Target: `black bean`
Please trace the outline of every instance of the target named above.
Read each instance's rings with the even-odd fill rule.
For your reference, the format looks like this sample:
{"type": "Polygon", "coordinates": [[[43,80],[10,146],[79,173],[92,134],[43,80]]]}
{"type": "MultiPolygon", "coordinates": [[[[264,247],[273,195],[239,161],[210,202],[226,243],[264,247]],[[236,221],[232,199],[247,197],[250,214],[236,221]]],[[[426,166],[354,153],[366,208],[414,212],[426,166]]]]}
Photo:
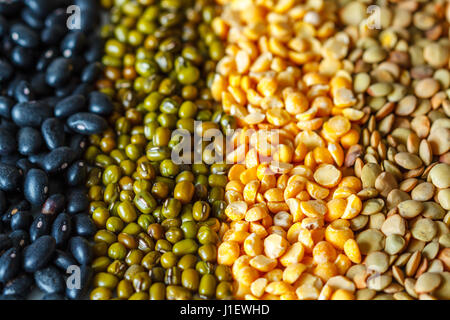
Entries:
{"type": "Polygon", "coordinates": [[[7,283],[5,285],[2,294],[5,295],[15,295],[24,297],[30,293],[30,292],[33,288],[34,281],[32,277],[30,275],[26,274],[22,274],[17,277],[11,280],[7,283]]]}
{"type": "Polygon", "coordinates": [[[85,180],[87,176],[87,166],[85,162],[80,160],[81,161],[74,162],[66,171],[66,181],[68,185],[74,187],[82,184],[85,180]]]}
{"type": "MultiPolygon", "coordinates": [[[[7,119],[11,119],[11,111],[15,103],[13,100],[8,97],[4,96],[0,96],[0,116],[7,119]]],[[[1,71],[0,73],[1,75],[1,71]]]]}
{"type": "Polygon", "coordinates": [[[84,238],[79,236],[75,236],[70,239],[69,242],[68,246],[70,251],[75,259],[82,265],[87,265],[91,263],[93,259],[93,253],[91,244],[84,238]]]}
{"type": "Polygon", "coordinates": [[[0,82],[6,81],[10,79],[13,75],[14,74],[14,70],[12,66],[5,60],[4,59],[0,59],[0,82]]]}
{"type": "Polygon", "coordinates": [[[86,96],[94,89],[94,86],[92,84],[88,83],[82,83],[78,85],[73,92],[74,95],[77,94],[81,95],[86,96]]]}
{"type": "Polygon", "coordinates": [[[46,200],[42,207],[42,213],[48,215],[53,215],[58,214],[63,211],[63,210],[65,206],[65,196],[62,194],[53,194],[46,200]]]}
{"type": "Polygon", "coordinates": [[[38,127],[42,124],[44,120],[52,116],[53,112],[52,108],[43,101],[32,101],[26,102],[19,103],[14,106],[12,110],[12,119],[18,126],[23,127],[25,126],[38,127]]]}
{"type": "Polygon", "coordinates": [[[19,82],[27,79],[25,75],[21,73],[16,73],[13,79],[9,81],[9,84],[7,88],[7,95],[11,97],[14,97],[15,90],[19,82]]]}
{"type": "Polygon", "coordinates": [[[70,147],[74,152],[76,156],[76,158],[81,158],[86,148],[87,144],[87,137],[83,135],[79,134],[73,134],[70,139],[69,145],[70,147]]]}
{"type": "Polygon", "coordinates": [[[52,294],[47,294],[42,297],[42,300],[56,300],[54,301],[61,300],[65,300],[65,297],[63,295],[54,293],[52,294]]]}
{"type": "Polygon", "coordinates": [[[41,17],[44,17],[52,11],[56,3],[55,1],[43,0],[24,0],[24,4],[30,9],[37,15],[41,17]]]}
{"type": "Polygon", "coordinates": [[[76,113],[81,111],[85,108],[86,100],[84,96],[80,95],[72,95],[62,100],[57,104],[56,105],[54,109],[54,115],[59,118],[63,118],[68,117],[76,113]]]}
{"type": "Polygon", "coordinates": [[[86,295],[89,288],[89,285],[93,276],[93,269],[89,266],[84,265],[79,268],[79,273],[75,271],[71,276],[69,276],[67,280],[66,297],[73,300],[75,299],[79,299],[86,295]],[[78,279],[80,282],[78,283],[78,279]],[[80,277],[79,280],[78,276],[80,277]]]}
{"type": "Polygon", "coordinates": [[[65,145],[65,141],[64,124],[56,118],[49,118],[44,121],[41,128],[42,135],[47,146],[51,150],[61,147],[65,145]]]}
{"type": "Polygon", "coordinates": [[[12,279],[20,272],[21,262],[22,257],[21,254],[20,249],[16,248],[11,248],[5,252],[0,258],[0,282],[5,283],[12,279]]]}
{"type": "Polygon", "coordinates": [[[25,248],[25,247],[29,245],[30,241],[28,232],[27,232],[23,230],[16,230],[12,232],[11,232],[8,237],[11,239],[13,247],[25,248]]]}
{"type": "Polygon", "coordinates": [[[97,115],[89,113],[85,113],[81,112],[83,113],[78,113],[68,118],[67,123],[70,128],[74,131],[81,134],[87,135],[98,134],[103,132],[107,127],[107,123],[105,119],[97,115]]]}
{"type": "Polygon", "coordinates": [[[28,157],[28,161],[29,159],[30,163],[39,165],[42,169],[43,168],[46,156],[47,156],[47,152],[42,152],[37,154],[33,154],[29,156],[28,157]]]}
{"type": "Polygon", "coordinates": [[[59,88],[56,88],[54,93],[55,93],[56,96],[62,99],[66,97],[71,95],[77,87],[78,85],[78,79],[74,78],[72,78],[67,84],[59,88]]]}
{"type": "Polygon", "coordinates": [[[66,206],[68,214],[73,214],[82,212],[86,211],[89,207],[89,201],[88,197],[84,188],[71,188],[67,193],[67,202],[66,206]]]}
{"type": "Polygon", "coordinates": [[[85,50],[83,54],[85,59],[89,62],[93,62],[98,61],[102,58],[103,52],[103,48],[104,44],[101,38],[95,35],[91,37],[90,37],[88,41],[89,43],[87,50],[85,50]]]}
{"type": "Polygon", "coordinates": [[[84,33],[80,31],[71,31],[65,36],[61,43],[60,50],[62,53],[64,57],[69,58],[80,53],[83,49],[86,44],[86,37],[84,33]]]}
{"type": "Polygon", "coordinates": [[[17,144],[16,139],[13,133],[9,130],[5,128],[0,128],[0,155],[8,155],[15,151],[17,147],[17,144]]]}
{"type": "Polygon", "coordinates": [[[107,95],[101,92],[95,91],[89,95],[89,99],[88,108],[90,112],[101,115],[110,115],[113,111],[114,107],[111,100],[110,99],[107,95]]]}
{"type": "Polygon", "coordinates": [[[86,66],[83,70],[81,74],[81,81],[87,83],[92,83],[96,81],[101,74],[103,69],[101,63],[97,62],[93,62],[86,66]]]}
{"type": "Polygon", "coordinates": [[[70,253],[57,249],[55,252],[53,260],[53,264],[65,273],[66,273],[69,267],[77,264],[77,263],[70,253]]]}
{"type": "Polygon", "coordinates": [[[61,171],[65,169],[73,162],[74,158],[74,152],[68,147],[59,147],[49,152],[46,156],[44,160],[43,167],[47,172],[51,173],[55,173],[61,171]]]}
{"type": "Polygon", "coordinates": [[[37,169],[31,169],[25,177],[24,185],[23,190],[25,198],[32,204],[37,206],[41,206],[45,201],[47,197],[48,193],[48,186],[49,182],[47,174],[43,170],[37,169]]]}
{"type": "Polygon", "coordinates": [[[57,248],[58,247],[64,247],[67,241],[70,237],[72,230],[72,223],[71,218],[68,214],[64,213],[60,213],[56,218],[52,226],[51,232],[51,236],[55,239],[57,248]]]}
{"type": "Polygon", "coordinates": [[[40,29],[44,27],[44,20],[39,17],[35,12],[28,8],[26,8],[21,11],[21,17],[23,21],[27,23],[28,26],[34,29],[40,29]]]}
{"type": "Polygon", "coordinates": [[[41,213],[35,218],[29,230],[29,234],[31,242],[33,242],[38,238],[45,235],[49,235],[52,223],[51,222],[51,217],[52,216],[41,213]]]}
{"type": "Polygon", "coordinates": [[[25,25],[20,23],[16,23],[11,27],[10,32],[10,36],[13,41],[17,44],[23,47],[30,48],[34,48],[38,46],[39,44],[39,37],[37,33],[32,29],[25,25]]]}
{"type": "Polygon", "coordinates": [[[37,239],[30,245],[25,248],[23,254],[23,267],[26,272],[34,272],[46,266],[51,259],[56,247],[56,243],[55,239],[48,235],[44,235],[37,239]]]}
{"type": "Polygon", "coordinates": [[[21,174],[17,168],[8,164],[0,163],[0,190],[7,191],[12,191],[16,190],[19,186],[21,178],[21,174]]]}
{"type": "Polygon", "coordinates": [[[59,293],[63,292],[65,288],[65,284],[64,279],[59,270],[53,266],[49,266],[40,270],[39,270],[34,273],[34,279],[36,284],[39,289],[48,294],[59,293]]]}
{"type": "Polygon", "coordinates": [[[77,235],[85,237],[89,237],[94,236],[97,230],[96,226],[90,216],[86,214],[77,214],[73,217],[74,227],[75,231],[77,235]]]}
{"type": "Polygon", "coordinates": [[[13,204],[8,207],[8,208],[4,216],[8,216],[8,224],[10,220],[12,216],[12,215],[19,211],[23,211],[30,210],[31,206],[29,202],[25,200],[21,199],[21,195],[20,194],[18,198],[16,194],[17,199],[15,198],[9,197],[9,202],[13,204]]]}
{"type": "Polygon", "coordinates": [[[35,99],[35,95],[28,81],[23,80],[18,83],[18,84],[15,90],[14,95],[15,99],[20,103],[21,102],[27,102],[35,99]]]}
{"type": "Polygon", "coordinates": [[[6,250],[10,248],[11,248],[12,244],[12,240],[6,235],[4,234],[0,234],[0,254],[4,252],[6,250]]]}
{"type": "Polygon", "coordinates": [[[28,230],[33,220],[31,213],[28,211],[20,211],[11,216],[10,227],[13,230],[28,230]]]}
{"type": "Polygon", "coordinates": [[[48,85],[55,88],[59,88],[64,86],[70,79],[72,75],[74,68],[74,64],[73,66],[72,60],[64,58],[55,58],[50,64],[47,69],[46,74],[46,81],[48,85]]]}
{"type": "Polygon", "coordinates": [[[14,154],[6,155],[1,156],[1,160],[0,161],[5,164],[12,165],[12,166],[16,165],[20,158],[20,155],[13,153],[14,154]]]}
{"type": "Polygon", "coordinates": [[[35,60],[34,55],[32,49],[26,48],[19,46],[15,46],[12,50],[10,54],[10,59],[13,64],[18,67],[24,69],[34,67],[35,60]]]}
{"type": "Polygon", "coordinates": [[[39,71],[45,71],[50,64],[53,60],[58,54],[58,49],[56,48],[49,48],[42,52],[36,63],[36,70],[39,71]]]}
{"type": "Polygon", "coordinates": [[[66,32],[65,28],[61,28],[60,26],[54,25],[53,26],[47,27],[46,27],[41,31],[40,38],[42,42],[48,45],[57,45],[64,36],[66,32]]]}

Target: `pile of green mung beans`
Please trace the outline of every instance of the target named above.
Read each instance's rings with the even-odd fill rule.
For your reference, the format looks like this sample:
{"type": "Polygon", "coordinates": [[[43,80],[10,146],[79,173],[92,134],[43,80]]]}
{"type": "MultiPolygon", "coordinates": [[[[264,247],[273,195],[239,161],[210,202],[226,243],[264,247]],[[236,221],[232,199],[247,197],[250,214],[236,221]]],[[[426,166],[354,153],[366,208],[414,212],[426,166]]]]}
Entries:
{"type": "MultiPolygon", "coordinates": [[[[192,135],[210,128],[227,131],[236,127],[233,117],[224,114],[219,103],[214,103],[209,89],[217,61],[222,58],[224,49],[209,25],[217,12],[212,1],[152,0],[122,1],[103,1],[103,5],[110,8],[110,23],[101,31],[106,40],[104,61],[104,77],[96,83],[99,88],[114,100],[115,110],[108,120],[115,125],[102,135],[92,135],[85,157],[92,167],[88,178],[90,213],[99,230],[95,236],[93,267],[96,273],[90,298],[95,300],[114,299],[147,300],[170,299],[230,299],[232,294],[231,273],[228,267],[216,265],[218,234],[226,205],[224,198],[228,167],[225,163],[213,163],[213,153],[203,152],[201,164],[178,164],[171,159],[172,151],[183,139],[173,132],[177,129],[185,129],[192,135]],[[200,130],[194,127],[194,121],[201,121],[200,130]]],[[[192,163],[193,152],[183,153],[184,163],[192,163]]]]}

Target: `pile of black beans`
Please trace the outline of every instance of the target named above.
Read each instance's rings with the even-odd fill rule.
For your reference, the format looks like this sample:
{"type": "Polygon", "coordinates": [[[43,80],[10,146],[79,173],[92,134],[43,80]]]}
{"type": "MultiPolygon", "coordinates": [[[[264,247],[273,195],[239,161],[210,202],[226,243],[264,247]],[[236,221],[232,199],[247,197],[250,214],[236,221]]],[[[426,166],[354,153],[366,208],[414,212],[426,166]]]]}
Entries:
{"type": "Polygon", "coordinates": [[[86,294],[92,274],[90,266],[93,254],[89,240],[97,230],[89,215],[89,203],[84,184],[87,173],[87,166],[82,159],[88,135],[101,133],[108,126],[105,118],[113,112],[113,105],[107,96],[94,90],[97,78],[101,73],[102,39],[93,32],[99,26],[100,10],[96,0],[9,0],[0,2],[0,299],[26,299],[36,286],[44,295],[43,299],[78,299],[86,294]],[[76,10],[68,13],[67,7],[77,5],[80,10],[80,29],[68,29],[67,21],[76,10]]]}

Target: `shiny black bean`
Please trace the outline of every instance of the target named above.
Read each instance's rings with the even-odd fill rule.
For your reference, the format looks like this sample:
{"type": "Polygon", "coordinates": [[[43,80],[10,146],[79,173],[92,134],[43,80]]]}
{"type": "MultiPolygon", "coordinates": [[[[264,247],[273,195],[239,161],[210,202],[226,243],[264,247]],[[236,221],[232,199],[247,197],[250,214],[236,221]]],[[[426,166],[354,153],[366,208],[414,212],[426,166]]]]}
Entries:
{"type": "Polygon", "coordinates": [[[8,237],[10,238],[12,242],[12,246],[15,247],[24,248],[30,244],[29,233],[23,230],[16,230],[12,232],[11,232],[8,237]]]}
{"type": "Polygon", "coordinates": [[[5,285],[2,294],[5,295],[14,295],[24,297],[30,293],[30,292],[33,288],[34,281],[31,275],[26,274],[22,274],[17,277],[11,280],[7,283],[5,285]]]}
{"type": "Polygon", "coordinates": [[[4,96],[0,96],[0,116],[7,119],[11,119],[11,111],[15,103],[13,100],[8,97],[4,96]]]}
{"type": "Polygon", "coordinates": [[[8,155],[15,151],[17,147],[17,144],[16,139],[13,133],[9,130],[5,128],[0,128],[0,155],[8,155]]]}
{"type": "Polygon", "coordinates": [[[89,99],[88,108],[90,112],[100,115],[110,115],[113,111],[114,107],[112,102],[110,98],[105,94],[101,92],[95,91],[89,95],[89,99]]]}
{"type": "Polygon", "coordinates": [[[34,29],[40,29],[44,27],[44,20],[37,16],[35,12],[28,8],[26,8],[21,11],[21,17],[24,22],[30,27],[34,29]]]}
{"type": "Polygon", "coordinates": [[[85,96],[89,96],[87,95],[94,89],[94,85],[90,83],[80,83],[75,89],[72,94],[77,95],[77,94],[85,96]]]}
{"type": "Polygon", "coordinates": [[[89,237],[93,236],[96,232],[97,230],[96,226],[90,216],[86,214],[76,214],[73,218],[74,226],[74,230],[77,235],[85,237],[89,237]]]}
{"type": "Polygon", "coordinates": [[[57,3],[59,3],[57,1],[41,0],[24,0],[24,4],[38,16],[40,17],[44,17],[48,15],[54,8],[57,3]]]}
{"type": "Polygon", "coordinates": [[[77,264],[77,263],[70,253],[57,249],[55,252],[53,260],[53,264],[65,273],[69,267],[77,264]]]}
{"type": "Polygon", "coordinates": [[[93,270],[90,266],[82,265],[79,270],[79,274],[75,271],[67,280],[66,297],[73,300],[78,299],[86,295],[93,275],[93,270]],[[80,276],[79,281],[80,279],[79,285],[81,286],[77,287],[76,285],[78,281],[77,276],[80,276]]]}
{"type": "Polygon", "coordinates": [[[10,59],[13,64],[18,67],[23,69],[30,68],[34,66],[35,60],[34,55],[32,49],[26,48],[19,46],[15,46],[11,51],[10,55],[10,59]]]}
{"type": "Polygon", "coordinates": [[[67,119],[67,125],[74,131],[81,134],[87,135],[98,134],[103,132],[107,127],[107,123],[105,119],[97,115],[89,113],[85,113],[81,112],[73,115],[67,119]]]}
{"type": "Polygon", "coordinates": [[[21,263],[22,256],[19,248],[11,248],[5,252],[0,258],[0,282],[5,283],[12,279],[20,272],[21,263]]]}
{"type": "Polygon", "coordinates": [[[0,163],[0,190],[7,191],[13,191],[17,189],[19,187],[21,178],[21,174],[19,170],[15,167],[11,165],[0,163]]]}
{"type": "Polygon", "coordinates": [[[67,211],[69,214],[73,214],[83,212],[87,210],[89,206],[89,201],[88,197],[84,188],[73,188],[67,191],[67,202],[66,207],[67,211]]]}
{"type": "Polygon", "coordinates": [[[66,32],[66,29],[56,25],[52,25],[54,26],[46,27],[41,31],[40,38],[42,42],[48,45],[57,45],[61,40],[64,36],[66,32]]]}
{"type": "Polygon", "coordinates": [[[65,36],[61,43],[60,50],[62,53],[64,57],[69,58],[80,53],[82,51],[86,44],[86,37],[84,33],[80,31],[71,31],[65,36]]]}
{"type": "MultiPolygon", "coordinates": [[[[39,96],[46,96],[51,94],[52,92],[52,88],[51,88],[46,84],[45,75],[45,74],[41,72],[42,73],[38,73],[33,76],[30,82],[31,87],[34,93],[39,96]]],[[[52,104],[48,103],[50,104],[48,105],[54,105],[52,104]]]]}
{"type": "Polygon", "coordinates": [[[68,185],[74,187],[82,184],[85,180],[87,176],[87,166],[85,162],[80,160],[81,161],[74,162],[66,171],[66,181],[68,185]]]}
{"type": "Polygon", "coordinates": [[[96,81],[101,74],[102,72],[102,67],[101,63],[97,62],[93,62],[93,63],[88,64],[83,70],[80,78],[82,82],[88,83],[92,83],[96,81]]]}
{"type": "Polygon", "coordinates": [[[14,69],[13,68],[6,60],[2,59],[0,59],[0,82],[3,82],[8,80],[12,77],[14,73],[14,69]]]}
{"type": "Polygon", "coordinates": [[[26,272],[34,272],[46,266],[51,259],[56,247],[56,243],[55,239],[48,235],[44,235],[25,248],[23,252],[23,267],[26,272]]]}
{"type": "Polygon", "coordinates": [[[79,134],[73,134],[70,139],[69,146],[74,152],[76,157],[77,158],[81,158],[84,153],[85,150],[87,145],[87,137],[83,135],[79,134]]]}
{"type": "Polygon", "coordinates": [[[72,95],[68,97],[63,99],[59,102],[56,105],[54,109],[54,115],[59,118],[63,118],[68,117],[76,113],[81,111],[85,108],[86,100],[84,96],[82,95],[72,95]]]}
{"type": "Polygon", "coordinates": [[[43,170],[37,169],[32,169],[26,174],[23,189],[24,195],[27,200],[32,204],[37,206],[41,206],[45,201],[47,197],[48,193],[48,188],[49,182],[47,174],[43,170]]]}
{"type": "Polygon", "coordinates": [[[65,141],[64,124],[59,120],[55,118],[47,118],[43,123],[41,128],[42,136],[48,148],[48,149],[52,150],[65,145],[65,141]]]}
{"type": "Polygon", "coordinates": [[[65,245],[67,241],[70,237],[72,230],[72,223],[71,218],[68,214],[64,213],[60,213],[56,218],[52,226],[51,232],[51,236],[55,239],[56,243],[56,246],[60,248],[65,246],[65,245]]]}
{"type": "Polygon", "coordinates": [[[42,101],[31,101],[29,102],[24,102],[16,104],[13,108],[11,113],[13,121],[20,127],[29,126],[34,127],[38,127],[42,124],[44,120],[52,116],[53,112],[52,108],[49,105],[42,101]]]}
{"type": "Polygon", "coordinates": [[[8,199],[10,203],[13,203],[8,208],[2,218],[3,222],[8,223],[10,222],[12,215],[19,211],[26,211],[31,209],[31,206],[29,202],[25,200],[21,199],[23,197],[19,194],[20,195],[15,194],[17,198],[12,198],[11,195],[8,199]]]}
{"type": "Polygon", "coordinates": [[[49,152],[45,157],[43,166],[44,170],[50,173],[55,173],[65,169],[73,162],[74,158],[74,152],[68,147],[59,147],[49,152]]]}
{"type": "Polygon", "coordinates": [[[58,88],[62,87],[67,84],[67,83],[71,78],[74,68],[72,60],[64,58],[56,58],[51,62],[46,71],[46,80],[47,84],[54,88],[58,88]]]}
{"type": "Polygon", "coordinates": [[[15,90],[19,82],[27,79],[25,75],[21,73],[17,73],[13,76],[15,77],[9,81],[8,83],[6,94],[11,97],[14,97],[15,90]]]}
{"type": "Polygon", "coordinates": [[[21,102],[27,102],[35,99],[35,95],[28,81],[21,80],[18,84],[15,90],[14,95],[15,99],[20,103],[21,102]]]}
{"type": "Polygon", "coordinates": [[[31,213],[28,211],[20,211],[11,216],[10,227],[13,230],[28,230],[33,220],[31,213]]]}
{"type": "Polygon", "coordinates": [[[95,35],[91,37],[90,37],[88,43],[89,41],[89,47],[84,51],[83,55],[86,60],[87,61],[92,63],[93,62],[98,61],[102,58],[103,48],[104,44],[101,38],[95,35]]]}
{"type": "Polygon", "coordinates": [[[34,279],[36,284],[39,289],[48,294],[59,293],[63,292],[65,288],[65,284],[64,279],[60,272],[55,266],[49,266],[40,270],[39,270],[34,273],[34,279]]]}
{"type": "Polygon", "coordinates": [[[74,236],[76,237],[72,237],[69,241],[68,247],[73,256],[78,262],[79,264],[83,265],[87,265],[91,263],[93,259],[93,253],[91,244],[84,238],[79,236],[74,236]]]}
{"type": "Polygon", "coordinates": [[[11,248],[12,244],[12,240],[5,234],[0,234],[0,254],[4,252],[6,250],[10,248],[11,248]]]}
{"type": "Polygon", "coordinates": [[[33,242],[40,237],[45,235],[49,235],[52,223],[51,222],[51,216],[46,214],[42,213],[35,217],[35,218],[29,229],[29,235],[31,242],[33,242]]]}
{"type": "Polygon", "coordinates": [[[65,204],[65,197],[63,194],[57,193],[59,194],[54,194],[48,197],[42,207],[42,213],[46,215],[53,215],[58,214],[64,210],[65,204]]]}
{"type": "Polygon", "coordinates": [[[10,36],[13,41],[17,44],[23,47],[30,48],[34,48],[38,46],[39,44],[39,36],[34,30],[29,27],[25,25],[20,23],[16,23],[11,27],[10,32],[10,36]]]}
{"type": "Polygon", "coordinates": [[[36,63],[36,70],[39,71],[45,71],[50,64],[53,60],[59,53],[57,48],[49,48],[42,52],[36,63]]]}
{"type": "Polygon", "coordinates": [[[40,152],[42,153],[33,154],[28,156],[28,161],[29,159],[30,163],[39,165],[42,168],[44,166],[44,162],[46,155],[47,157],[47,152],[40,152]]]}

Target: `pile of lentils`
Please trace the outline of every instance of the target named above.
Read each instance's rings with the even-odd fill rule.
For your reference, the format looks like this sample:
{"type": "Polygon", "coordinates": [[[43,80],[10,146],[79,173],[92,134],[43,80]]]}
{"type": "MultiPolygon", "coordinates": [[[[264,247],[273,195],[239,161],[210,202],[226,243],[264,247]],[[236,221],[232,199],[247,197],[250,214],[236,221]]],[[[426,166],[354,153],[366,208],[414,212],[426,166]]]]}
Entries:
{"type": "Polygon", "coordinates": [[[91,218],[99,229],[95,236],[93,269],[96,273],[90,298],[95,300],[118,299],[142,300],[210,298],[229,299],[232,295],[231,272],[228,267],[216,265],[218,234],[224,214],[225,204],[224,197],[228,166],[222,163],[214,163],[214,155],[222,156],[223,140],[214,141],[216,153],[202,152],[202,161],[192,165],[193,151],[183,153],[184,164],[178,164],[171,160],[172,151],[183,141],[182,137],[173,133],[176,128],[189,132],[191,140],[195,130],[200,135],[206,134],[207,129],[221,129],[226,132],[235,127],[235,119],[224,114],[219,104],[214,103],[209,89],[217,62],[224,54],[222,45],[213,32],[210,25],[216,10],[208,0],[187,1],[183,0],[140,1],[117,1],[111,8],[110,25],[103,30],[107,38],[103,60],[105,66],[104,77],[97,82],[99,88],[113,99],[116,107],[110,121],[115,124],[101,135],[92,135],[85,155],[88,162],[96,167],[89,172],[88,181],[91,218]],[[194,128],[194,121],[200,121],[201,125],[194,128]]]}
{"type": "Polygon", "coordinates": [[[0,3],[0,218],[0,293],[2,299],[25,299],[36,286],[44,295],[43,299],[77,299],[86,294],[92,274],[91,262],[93,255],[92,247],[88,240],[96,231],[95,225],[88,214],[89,202],[84,184],[87,176],[87,165],[82,159],[87,143],[87,135],[102,132],[107,126],[107,121],[102,117],[111,114],[113,106],[107,95],[93,90],[96,79],[102,73],[101,59],[103,47],[101,39],[93,34],[99,22],[99,7],[94,0],[65,1],[61,0],[13,0],[0,3]],[[81,22],[80,29],[69,30],[66,23],[70,17],[66,9],[74,3],[81,9],[81,22]],[[66,278],[75,267],[79,267],[80,287],[66,286],[66,278]]]}

